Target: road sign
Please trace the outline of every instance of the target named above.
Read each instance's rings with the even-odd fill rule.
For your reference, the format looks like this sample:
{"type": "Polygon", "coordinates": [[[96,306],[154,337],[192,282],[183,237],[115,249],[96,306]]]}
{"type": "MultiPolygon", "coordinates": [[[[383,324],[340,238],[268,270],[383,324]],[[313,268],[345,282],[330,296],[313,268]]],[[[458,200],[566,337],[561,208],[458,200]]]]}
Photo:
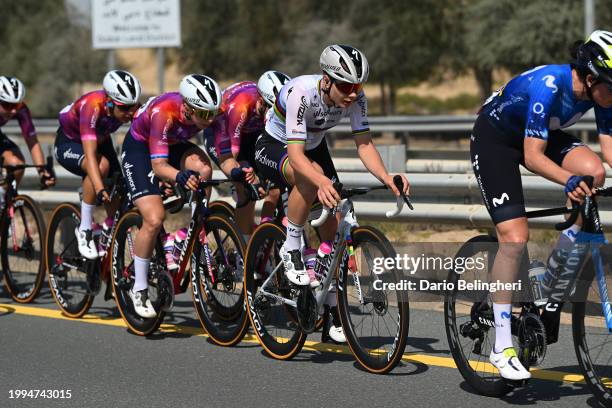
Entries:
{"type": "Polygon", "coordinates": [[[93,0],[92,9],[92,32],[93,48],[98,49],[133,48],[160,47],[176,47],[181,45],[180,24],[180,0],[93,0]]]}

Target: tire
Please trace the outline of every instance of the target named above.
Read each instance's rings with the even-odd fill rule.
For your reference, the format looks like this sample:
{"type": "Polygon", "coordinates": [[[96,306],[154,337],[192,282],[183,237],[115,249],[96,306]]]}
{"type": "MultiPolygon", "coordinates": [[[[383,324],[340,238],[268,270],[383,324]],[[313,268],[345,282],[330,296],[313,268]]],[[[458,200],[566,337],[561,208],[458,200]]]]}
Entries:
{"type": "Polygon", "coordinates": [[[302,348],[306,339],[306,334],[302,331],[297,322],[297,315],[295,309],[259,292],[262,283],[268,277],[270,272],[276,270],[275,277],[271,281],[271,285],[266,288],[268,292],[279,294],[284,297],[293,297],[294,292],[284,274],[278,252],[286,237],[284,228],[274,223],[264,223],[256,228],[247,247],[245,259],[245,296],[248,315],[255,334],[266,353],[277,359],[284,360],[293,358],[302,348]],[[262,275],[262,279],[256,279],[256,273],[262,275]]]}
{"type": "Polygon", "coordinates": [[[157,238],[154,252],[151,258],[149,277],[149,289],[150,299],[155,309],[158,313],[156,317],[150,318],[141,318],[134,310],[133,305],[128,293],[133,285],[134,276],[133,267],[133,255],[128,240],[134,240],[136,232],[142,225],[142,217],[137,212],[128,212],[119,219],[113,238],[111,265],[111,283],[119,311],[129,330],[138,335],[146,336],[156,331],[161,324],[165,316],[165,312],[159,309],[160,298],[157,290],[157,281],[155,277],[155,271],[166,269],[165,259],[161,240],[157,238]]]}
{"type": "Polygon", "coordinates": [[[392,370],[402,358],[407,341],[409,326],[409,307],[406,294],[402,291],[392,291],[388,293],[373,289],[373,283],[377,278],[385,282],[399,283],[402,278],[401,273],[397,268],[375,277],[367,265],[374,261],[367,261],[374,257],[395,258],[396,253],[389,241],[377,229],[369,227],[357,227],[351,231],[352,242],[358,263],[358,275],[354,275],[349,269],[348,262],[349,258],[348,249],[344,247],[337,275],[337,285],[338,309],[348,344],[358,362],[363,368],[372,373],[383,374],[392,370]],[[356,285],[357,280],[360,284],[359,287],[365,298],[370,298],[365,305],[361,304],[357,295],[359,291],[356,285]],[[385,333],[375,333],[373,328],[379,328],[386,331],[385,333]],[[367,257],[362,263],[358,261],[367,257]]]}
{"type": "MultiPolygon", "coordinates": [[[[482,294],[482,298],[476,299],[470,299],[457,305],[457,290],[445,292],[444,312],[445,328],[450,350],[458,370],[469,385],[481,395],[493,397],[500,397],[505,395],[513,389],[508,382],[501,377],[496,368],[489,363],[489,356],[491,344],[488,328],[482,330],[485,345],[479,353],[474,352],[474,341],[460,334],[461,325],[471,322],[470,315],[472,308],[477,306],[488,307],[486,302],[488,294],[482,294]],[[458,317],[458,312],[467,314],[467,316],[458,317]],[[478,361],[470,360],[478,357],[478,361]],[[470,351],[467,356],[465,350],[470,351]]],[[[468,240],[459,250],[455,257],[470,257],[482,252],[487,252],[489,263],[489,271],[495,257],[497,245],[497,239],[488,235],[481,235],[468,240]]],[[[456,285],[459,275],[452,270],[448,274],[447,282],[456,285]]]]}
{"type": "Polygon", "coordinates": [[[9,215],[2,222],[0,233],[1,241],[0,246],[2,267],[4,274],[4,280],[5,286],[13,300],[19,303],[30,303],[40,292],[45,272],[44,250],[46,229],[44,219],[38,206],[33,199],[25,195],[16,195],[11,208],[14,209],[13,224],[9,215]],[[11,233],[9,237],[9,227],[11,233]]]}
{"type": "MultiPolygon", "coordinates": [[[[577,288],[572,314],[572,328],[575,350],[578,362],[586,382],[599,402],[606,407],[612,407],[612,384],[610,380],[612,376],[612,369],[610,362],[612,355],[609,344],[612,340],[612,335],[608,331],[605,319],[602,313],[601,300],[596,279],[593,259],[591,257],[583,269],[577,288]]],[[[610,257],[603,256],[604,271],[608,281],[608,289],[610,286],[610,257]]]]}
{"type": "Polygon", "coordinates": [[[231,219],[235,219],[235,211],[234,207],[230,204],[224,201],[220,200],[216,200],[209,203],[208,208],[212,215],[224,215],[231,219]]]}
{"type": "Polygon", "coordinates": [[[214,343],[223,346],[232,346],[240,342],[246,333],[248,326],[248,319],[244,303],[244,261],[245,243],[234,222],[226,216],[221,214],[208,217],[205,222],[204,229],[207,233],[206,248],[199,237],[201,229],[197,231],[197,236],[194,246],[196,264],[191,266],[191,283],[194,305],[200,322],[214,343]]]}
{"type": "Polygon", "coordinates": [[[95,296],[88,293],[87,276],[87,262],[79,253],[77,240],[74,231],[80,224],[80,212],[77,206],[70,203],[63,203],[55,208],[50,218],[49,225],[46,236],[45,259],[49,286],[55,302],[65,315],[72,318],[79,318],[86,314],[91,306],[95,296]]]}

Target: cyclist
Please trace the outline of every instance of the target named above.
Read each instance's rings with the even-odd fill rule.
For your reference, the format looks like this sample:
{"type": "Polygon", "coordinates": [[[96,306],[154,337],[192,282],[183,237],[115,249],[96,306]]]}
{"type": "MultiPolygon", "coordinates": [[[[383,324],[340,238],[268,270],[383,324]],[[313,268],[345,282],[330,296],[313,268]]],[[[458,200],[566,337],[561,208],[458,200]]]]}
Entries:
{"type": "MultiPolygon", "coordinates": [[[[0,76],[0,128],[13,118],[17,119],[21,129],[23,136],[30,151],[34,165],[45,165],[44,157],[32,120],[31,113],[27,106],[23,101],[25,96],[25,88],[22,82],[18,79],[14,77],[0,76]]],[[[5,165],[15,166],[24,164],[25,160],[18,146],[13,142],[0,130],[0,151],[5,165]]],[[[55,185],[55,175],[40,167],[38,170],[42,186],[49,187],[55,185]]],[[[23,170],[14,172],[18,183],[19,183],[23,176],[23,170]]],[[[0,203],[3,203],[5,192],[4,186],[0,186],[0,203]]]]}
{"type": "MultiPolygon", "coordinates": [[[[220,109],[222,113],[217,116],[212,124],[205,132],[205,144],[209,156],[226,175],[231,178],[241,178],[245,172],[248,180],[257,186],[259,179],[252,173],[256,155],[255,148],[256,138],[263,132],[265,113],[274,103],[276,96],[284,84],[290,80],[289,76],[277,71],[266,71],[259,79],[257,83],[246,81],[234,84],[224,90],[220,109]]],[[[236,195],[236,221],[247,242],[253,227],[255,200],[260,196],[256,188],[248,192],[242,183],[235,183],[236,195]]],[[[264,201],[261,216],[262,220],[271,219],[281,191],[277,188],[271,188],[264,201]]]]}
{"type": "MultiPolygon", "coordinates": [[[[504,282],[515,282],[522,253],[528,239],[528,230],[519,165],[564,186],[569,199],[577,201],[592,193],[581,176],[593,175],[595,186],[603,185],[605,172],[600,158],[577,138],[561,130],[577,122],[584,113],[594,107],[602,152],[607,163],[612,163],[612,32],[594,31],[587,40],[576,44],[572,53],[573,62],[565,65],[544,65],[525,72],[512,79],[485,102],[474,125],[470,148],[473,169],[480,186],[484,202],[495,225],[498,239],[501,244],[492,269],[492,279],[504,282]]],[[[490,360],[504,378],[519,380],[530,378],[530,374],[521,364],[513,347],[511,332],[511,292],[497,292],[492,294],[496,337],[490,360]]],[[[570,246],[581,226],[574,225],[561,233],[557,247],[570,246]]]]}
{"type": "MultiPolygon", "coordinates": [[[[265,178],[292,188],[288,202],[288,213],[287,238],[280,251],[286,277],[295,285],[307,285],[311,283],[302,259],[301,242],[302,232],[310,209],[316,197],[326,207],[334,207],[341,199],[333,184],[339,180],[325,140],[326,131],[337,125],[343,116],[350,116],[352,131],[359,157],[369,171],[396,194],[400,194],[393,182],[393,176],[387,172],[379,154],[374,145],[370,134],[367,113],[367,100],[362,88],[368,77],[369,67],[366,57],[358,49],[345,45],[330,45],[324,49],[320,57],[321,74],[296,77],[283,86],[275,102],[274,111],[269,111],[264,132],[256,142],[257,168],[265,178]]],[[[337,219],[331,216],[320,230],[321,240],[332,240],[337,228],[337,219]]],[[[340,325],[334,324],[334,329],[329,332],[334,340],[345,339],[340,325]]],[[[404,191],[408,191],[408,180],[402,175],[404,191]]]]}
{"type": "Polygon", "coordinates": [[[203,129],[208,127],[216,116],[221,103],[221,95],[219,87],[214,80],[204,75],[192,74],[186,76],[180,81],[179,92],[170,92],[149,99],[145,105],[139,110],[123,143],[122,162],[123,173],[128,185],[130,197],[142,216],[143,223],[135,238],[134,247],[134,261],[135,283],[129,292],[136,313],[145,318],[155,317],[156,313],[148,297],[148,272],[151,255],[165,215],[159,188],[159,180],[176,183],[191,190],[197,189],[198,181],[195,172],[199,173],[200,179],[209,179],[212,173],[212,168],[205,153],[196,145],[188,141],[203,129]]]}
{"type": "Polygon", "coordinates": [[[76,232],[80,254],[88,259],[96,259],[99,255],[92,233],[93,212],[97,204],[108,203],[110,196],[103,183],[103,178],[121,170],[111,136],[121,125],[130,121],[138,107],[141,88],[140,83],[134,75],[126,71],[112,70],[107,73],[103,80],[103,89],[90,92],[82,96],[73,103],[65,107],[59,114],[59,126],[55,141],[55,158],[68,171],[83,178],[82,185],[81,220],[76,232]]]}

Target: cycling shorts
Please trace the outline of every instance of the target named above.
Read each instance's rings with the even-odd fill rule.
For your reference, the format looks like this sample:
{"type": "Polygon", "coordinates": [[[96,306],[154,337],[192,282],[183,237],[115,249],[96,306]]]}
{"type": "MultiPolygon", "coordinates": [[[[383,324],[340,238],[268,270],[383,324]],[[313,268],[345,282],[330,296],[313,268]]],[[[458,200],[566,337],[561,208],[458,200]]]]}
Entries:
{"type": "Polygon", "coordinates": [[[15,152],[15,154],[21,157],[22,156],[21,151],[17,144],[15,143],[11,140],[0,130],[0,155],[6,151],[10,150],[11,151],[15,152]]]}
{"type": "MultiPolygon", "coordinates": [[[[289,187],[290,185],[286,179],[285,171],[288,160],[287,145],[279,141],[268,134],[265,131],[257,140],[255,144],[255,161],[258,173],[267,179],[278,185],[289,187]]],[[[323,169],[324,175],[334,182],[339,181],[337,173],[329,152],[325,139],[322,139],[321,143],[312,150],[305,151],[305,155],[312,161],[318,164],[323,169]]]]}
{"type": "MultiPolygon", "coordinates": [[[[484,203],[495,225],[504,221],[525,216],[525,207],[520,170],[519,166],[524,164],[523,140],[510,137],[496,127],[483,115],[479,115],[473,129],[470,146],[470,153],[473,170],[480,188],[484,203]]],[[[549,134],[545,151],[545,155],[560,166],[568,152],[579,146],[584,145],[580,139],[560,130],[551,130],[549,134]]]]}
{"type": "MultiPolygon", "coordinates": [[[[128,130],[123,144],[121,158],[121,165],[124,177],[127,183],[129,196],[132,202],[143,196],[160,194],[159,185],[160,180],[155,176],[153,171],[152,166],[148,143],[135,140],[128,130]]],[[[168,163],[173,167],[177,169],[181,169],[181,160],[187,151],[192,149],[196,149],[200,150],[198,146],[190,142],[185,141],[180,143],[174,144],[169,146],[169,152],[168,163]]]]}
{"type": "MultiPolygon", "coordinates": [[[[85,157],[83,146],[81,143],[68,138],[60,126],[57,131],[54,146],[54,150],[55,158],[59,164],[71,173],[84,178],[88,174],[80,167],[85,157]]],[[[113,144],[112,139],[108,138],[97,146],[97,153],[107,159],[110,165],[109,170],[109,176],[122,171],[113,144]]]]}

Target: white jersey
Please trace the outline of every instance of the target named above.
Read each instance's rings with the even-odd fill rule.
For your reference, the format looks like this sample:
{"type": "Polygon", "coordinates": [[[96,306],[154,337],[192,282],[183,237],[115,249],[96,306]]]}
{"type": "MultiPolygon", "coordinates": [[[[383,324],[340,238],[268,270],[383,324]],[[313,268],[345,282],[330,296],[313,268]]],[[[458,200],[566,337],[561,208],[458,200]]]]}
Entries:
{"type": "Polygon", "coordinates": [[[275,108],[268,111],[265,129],[268,134],[277,140],[285,144],[298,143],[305,143],[305,150],[311,150],[317,147],[323,139],[326,131],[337,125],[344,116],[349,116],[353,135],[369,132],[369,125],[367,115],[367,99],[362,90],[358,95],[357,99],[346,108],[332,107],[327,106],[323,101],[320,83],[323,75],[303,75],[292,79],[283,86],[276,99],[275,108]]]}

